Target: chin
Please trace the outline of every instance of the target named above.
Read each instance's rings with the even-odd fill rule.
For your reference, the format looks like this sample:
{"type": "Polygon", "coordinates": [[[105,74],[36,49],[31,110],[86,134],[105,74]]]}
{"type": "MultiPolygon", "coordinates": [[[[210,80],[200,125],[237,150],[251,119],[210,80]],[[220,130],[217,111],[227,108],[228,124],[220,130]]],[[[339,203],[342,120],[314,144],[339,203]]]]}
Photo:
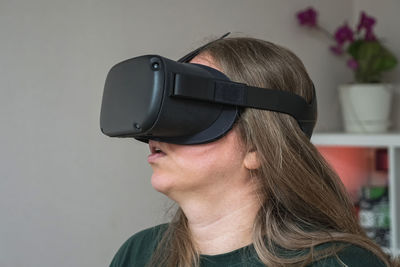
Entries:
{"type": "Polygon", "coordinates": [[[168,194],[171,190],[173,187],[173,182],[169,179],[166,177],[158,175],[153,173],[153,174],[151,178],[151,182],[152,186],[155,190],[168,196],[168,194]]]}

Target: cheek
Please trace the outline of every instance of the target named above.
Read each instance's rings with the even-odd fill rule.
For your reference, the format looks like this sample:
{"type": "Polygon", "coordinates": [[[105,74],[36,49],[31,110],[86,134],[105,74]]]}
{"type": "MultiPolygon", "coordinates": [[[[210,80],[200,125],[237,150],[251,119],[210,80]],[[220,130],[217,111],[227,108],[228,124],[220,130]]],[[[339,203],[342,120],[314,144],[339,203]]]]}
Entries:
{"type": "Polygon", "coordinates": [[[226,184],[228,179],[231,179],[235,163],[237,160],[233,157],[234,153],[222,153],[211,148],[209,149],[193,147],[182,147],[170,153],[167,160],[161,164],[153,167],[153,174],[151,179],[152,185],[156,190],[172,197],[175,192],[192,191],[196,191],[215,186],[219,184],[226,184]]]}
{"type": "Polygon", "coordinates": [[[186,179],[182,182],[200,185],[206,185],[211,183],[226,182],[226,179],[230,179],[242,167],[242,161],[239,152],[231,147],[227,147],[226,149],[215,148],[211,146],[209,147],[184,147],[185,151],[180,151],[175,159],[176,173],[184,179],[186,179]]]}
{"type": "Polygon", "coordinates": [[[168,148],[169,153],[165,159],[161,164],[153,166],[152,185],[156,190],[171,196],[174,191],[180,191],[201,190],[212,187],[225,186],[242,174],[244,169],[243,164],[243,153],[239,152],[242,150],[233,142],[220,142],[200,145],[198,146],[187,146],[169,145],[168,148]]]}
{"type": "Polygon", "coordinates": [[[217,170],[218,160],[218,156],[213,149],[201,147],[202,148],[194,147],[181,147],[175,151],[171,157],[171,161],[173,161],[172,167],[170,171],[174,173],[183,183],[194,183],[195,181],[200,182],[201,179],[205,179],[213,174],[213,172],[217,170]]]}

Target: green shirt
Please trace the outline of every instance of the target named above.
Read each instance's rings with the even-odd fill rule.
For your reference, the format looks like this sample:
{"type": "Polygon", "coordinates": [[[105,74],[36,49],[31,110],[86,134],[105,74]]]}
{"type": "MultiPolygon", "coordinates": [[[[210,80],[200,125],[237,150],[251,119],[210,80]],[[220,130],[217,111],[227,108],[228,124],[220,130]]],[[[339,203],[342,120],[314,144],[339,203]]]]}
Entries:
{"type": "MultiPolygon", "coordinates": [[[[160,235],[160,231],[164,231],[167,226],[166,224],[144,230],[134,235],[126,241],[118,251],[111,263],[110,267],[144,267],[148,262],[157,245],[160,235]]],[[[264,266],[258,259],[252,245],[250,245],[224,254],[214,255],[200,255],[200,267],[242,267],[247,266],[258,267],[264,266]]],[[[377,256],[366,250],[357,246],[351,245],[338,252],[339,259],[349,267],[384,267],[385,265],[381,262],[377,256]]],[[[313,263],[309,267],[320,267],[345,266],[334,256],[332,256],[313,263]]]]}

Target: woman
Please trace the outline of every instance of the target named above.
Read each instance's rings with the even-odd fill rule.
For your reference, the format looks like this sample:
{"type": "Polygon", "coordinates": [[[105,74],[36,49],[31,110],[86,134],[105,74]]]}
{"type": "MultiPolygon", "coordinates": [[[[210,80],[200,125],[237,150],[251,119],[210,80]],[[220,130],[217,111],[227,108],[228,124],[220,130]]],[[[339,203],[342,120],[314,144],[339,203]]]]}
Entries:
{"type": "MultiPolygon", "coordinates": [[[[151,181],[154,188],[176,202],[179,207],[172,222],[143,231],[130,238],[120,249],[110,266],[303,266],[387,266],[391,264],[381,249],[365,236],[353,212],[353,207],[339,178],[331,169],[301,130],[294,118],[284,113],[247,108],[242,113],[232,130],[216,141],[198,145],[178,145],[153,141],[149,142],[151,153],[148,160],[153,169],[151,181]]],[[[310,102],[313,96],[313,85],[301,61],[291,52],[284,48],[265,41],[249,38],[229,38],[215,41],[204,47],[190,62],[205,65],[225,73],[231,80],[262,88],[271,88],[290,91],[301,96],[310,102]]]]}

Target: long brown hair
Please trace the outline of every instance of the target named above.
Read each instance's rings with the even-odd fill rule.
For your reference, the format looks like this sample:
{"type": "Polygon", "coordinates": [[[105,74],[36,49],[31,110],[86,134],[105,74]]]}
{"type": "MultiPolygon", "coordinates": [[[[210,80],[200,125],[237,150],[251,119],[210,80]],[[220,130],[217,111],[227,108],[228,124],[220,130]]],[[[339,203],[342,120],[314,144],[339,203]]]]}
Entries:
{"type": "MultiPolygon", "coordinates": [[[[247,108],[241,115],[237,123],[241,138],[248,151],[256,151],[262,166],[250,174],[260,185],[257,195],[261,201],[261,206],[254,222],[252,239],[255,250],[260,260],[267,266],[304,266],[318,259],[334,255],[345,243],[359,245],[377,255],[389,267],[389,259],[378,246],[368,239],[359,225],[353,210],[352,204],[340,179],[301,130],[296,121],[288,115],[275,112],[247,108]],[[307,253],[293,253],[293,257],[285,257],[277,252],[277,247],[294,252],[302,251],[307,253]],[[329,242],[335,242],[326,249],[314,250],[314,246],[329,242]]],[[[312,82],[299,58],[287,49],[266,41],[245,37],[222,39],[211,44],[202,51],[213,59],[215,64],[232,80],[253,86],[291,91],[310,101],[313,97],[312,82]]],[[[152,258],[150,266],[185,267],[199,265],[199,254],[192,241],[186,217],[179,208],[176,215],[163,236],[152,258]]]]}

